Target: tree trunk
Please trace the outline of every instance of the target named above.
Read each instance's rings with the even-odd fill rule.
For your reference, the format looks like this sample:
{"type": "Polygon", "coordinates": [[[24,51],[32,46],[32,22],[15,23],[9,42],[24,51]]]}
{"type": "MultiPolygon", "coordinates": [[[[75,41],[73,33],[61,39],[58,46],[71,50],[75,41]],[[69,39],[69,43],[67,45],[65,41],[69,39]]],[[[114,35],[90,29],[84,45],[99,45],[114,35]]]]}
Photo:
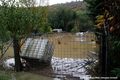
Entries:
{"type": "Polygon", "coordinates": [[[20,58],[20,56],[19,51],[20,53],[20,47],[18,39],[15,37],[13,39],[13,46],[14,52],[15,64],[15,69],[17,72],[22,71],[22,66],[20,58]]]}

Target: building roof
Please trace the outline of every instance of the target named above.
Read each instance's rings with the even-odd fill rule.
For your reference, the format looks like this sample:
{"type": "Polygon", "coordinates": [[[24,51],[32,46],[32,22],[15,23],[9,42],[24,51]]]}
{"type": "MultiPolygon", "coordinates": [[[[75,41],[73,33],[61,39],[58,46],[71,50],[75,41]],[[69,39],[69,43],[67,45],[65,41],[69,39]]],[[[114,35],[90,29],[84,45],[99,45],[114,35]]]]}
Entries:
{"type": "Polygon", "coordinates": [[[52,55],[53,53],[53,48],[52,44],[49,43],[48,39],[38,39],[28,38],[25,43],[23,49],[22,47],[22,51],[21,55],[22,57],[26,57],[38,59],[43,59],[52,55]]]}

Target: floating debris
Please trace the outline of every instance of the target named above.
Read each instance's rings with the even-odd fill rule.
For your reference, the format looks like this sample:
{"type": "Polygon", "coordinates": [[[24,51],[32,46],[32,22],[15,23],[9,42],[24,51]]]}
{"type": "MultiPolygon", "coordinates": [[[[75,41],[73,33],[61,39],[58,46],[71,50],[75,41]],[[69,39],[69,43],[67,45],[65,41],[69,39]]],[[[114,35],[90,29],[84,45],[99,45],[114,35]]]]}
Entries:
{"type": "Polygon", "coordinates": [[[61,76],[68,75],[69,75],[73,77],[79,77],[81,80],[81,78],[87,80],[89,80],[88,77],[89,79],[90,75],[86,75],[87,72],[86,71],[85,67],[83,67],[85,64],[85,60],[87,59],[79,59],[65,58],[59,58],[53,57],[52,60],[51,64],[54,72],[57,76],[56,77],[59,75],[59,76],[63,75],[61,76]]]}

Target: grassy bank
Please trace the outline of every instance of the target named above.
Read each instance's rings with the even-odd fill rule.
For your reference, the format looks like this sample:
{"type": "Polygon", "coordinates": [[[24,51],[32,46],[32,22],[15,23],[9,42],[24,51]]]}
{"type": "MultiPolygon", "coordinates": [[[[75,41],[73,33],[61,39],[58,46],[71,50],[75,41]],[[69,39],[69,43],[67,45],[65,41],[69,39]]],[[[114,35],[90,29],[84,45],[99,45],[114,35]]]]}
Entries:
{"type": "Polygon", "coordinates": [[[37,74],[25,72],[21,72],[17,73],[18,72],[12,72],[6,71],[8,72],[2,71],[0,71],[0,80],[8,80],[12,79],[15,80],[13,79],[18,80],[53,80],[53,78],[48,77],[37,74]]]}

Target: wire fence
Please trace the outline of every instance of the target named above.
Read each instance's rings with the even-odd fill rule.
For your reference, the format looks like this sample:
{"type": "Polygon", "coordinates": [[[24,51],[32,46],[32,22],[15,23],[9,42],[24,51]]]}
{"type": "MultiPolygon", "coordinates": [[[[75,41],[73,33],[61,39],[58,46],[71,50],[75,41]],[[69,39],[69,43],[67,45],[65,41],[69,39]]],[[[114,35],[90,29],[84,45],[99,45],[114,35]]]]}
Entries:
{"type": "MultiPolygon", "coordinates": [[[[62,79],[68,78],[69,79],[79,79],[83,78],[84,79],[90,77],[90,75],[88,75],[87,69],[93,67],[98,60],[98,55],[99,47],[96,43],[96,38],[94,32],[81,32],[77,33],[53,33],[47,34],[40,36],[35,36],[30,38],[37,39],[48,39],[51,44],[52,42],[54,49],[51,60],[50,65],[51,66],[46,67],[42,67],[30,68],[30,72],[31,71],[34,73],[41,74],[46,76],[55,77],[62,79]]],[[[29,60],[25,60],[27,61],[31,61],[35,63],[36,61],[33,59],[29,60]]],[[[34,65],[38,64],[36,65],[40,64],[41,66],[41,63],[38,63],[39,61],[34,65]]],[[[3,78],[0,79],[1,80],[7,80],[3,78]]],[[[22,48],[25,46],[24,44],[22,48]]],[[[34,47],[36,46],[35,44],[34,47]]],[[[11,57],[13,56],[12,54],[11,57]]],[[[42,64],[44,64],[43,62],[42,64]]]]}

